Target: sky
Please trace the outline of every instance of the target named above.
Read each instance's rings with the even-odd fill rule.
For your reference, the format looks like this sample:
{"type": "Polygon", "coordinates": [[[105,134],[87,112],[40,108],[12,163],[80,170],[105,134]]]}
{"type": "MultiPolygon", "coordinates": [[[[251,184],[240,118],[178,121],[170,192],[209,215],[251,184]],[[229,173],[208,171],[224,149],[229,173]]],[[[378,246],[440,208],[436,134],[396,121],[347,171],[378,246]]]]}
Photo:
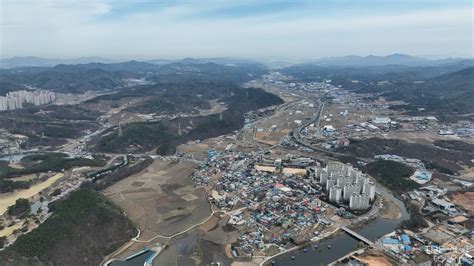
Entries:
{"type": "Polygon", "coordinates": [[[383,55],[401,53],[430,58],[455,57],[473,57],[474,11],[472,1],[436,1],[336,0],[328,1],[286,0],[241,0],[237,1],[215,0],[48,0],[0,0],[0,57],[29,56],[60,58],[70,58],[96,56],[118,59],[154,59],[161,58],[174,59],[188,57],[234,57],[277,60],[306,60],[332,56],[357,55],[383,55]]]}

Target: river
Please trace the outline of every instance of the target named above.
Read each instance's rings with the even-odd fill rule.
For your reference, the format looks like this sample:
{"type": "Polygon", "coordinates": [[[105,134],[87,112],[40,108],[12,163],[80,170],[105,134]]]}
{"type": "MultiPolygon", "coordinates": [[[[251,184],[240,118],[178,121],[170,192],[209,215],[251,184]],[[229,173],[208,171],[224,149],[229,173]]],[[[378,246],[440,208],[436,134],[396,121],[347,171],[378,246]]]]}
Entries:
{"type": "MultiPolygon", "coordinates": [[[[307,252],[306,253],[301,250],[296,250],[274,258],[275,265],[289,265],[296,266],[319,265],[326,265],[346,255],[350,252],[356,250],[359,243],[360,242],[344,232],[340,232],[335,236],[322,241],[316,244],[319,246],[317,250],[312,246],[307,248],[307,252]],[[332,246],[332,249],[327,249],[328,245],[332,246]],[[295,260],[290,259],[294,256],[295,260]]],[[[374,241],[382,236],[395,230],[400,222],[409,218],[409,214],[407,211],[403,202],[396,198],[388,191],[385,188],[377,187],[377,192],[384,195],[397,204],[401,211],[401,217],[396,220],[390,220],[378,218],[361,228],[353,230],[371,240],[374,241]]]]}

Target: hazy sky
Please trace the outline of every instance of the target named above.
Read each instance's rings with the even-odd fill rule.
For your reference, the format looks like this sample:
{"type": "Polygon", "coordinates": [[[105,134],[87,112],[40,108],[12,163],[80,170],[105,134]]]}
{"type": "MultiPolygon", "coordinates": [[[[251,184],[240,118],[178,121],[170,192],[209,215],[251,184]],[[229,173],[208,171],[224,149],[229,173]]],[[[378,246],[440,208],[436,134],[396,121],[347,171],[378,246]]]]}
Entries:
{"type": "Polygon", "coordinates": [[[419,0],[393,1],[375,0],[319,1],[237,0],[233,1],[201,0],[170,1],[166,0],[0,0],[1,40],[0,57],[33,56],[70,58],[85,56],[97,56],[121,59],[136,59],[228,56],[254,58],[285,58],[304,59],[353,54],[360,55],[402,53],[428,57],[473,57],[473,1],[429,1],[419,0]]]}

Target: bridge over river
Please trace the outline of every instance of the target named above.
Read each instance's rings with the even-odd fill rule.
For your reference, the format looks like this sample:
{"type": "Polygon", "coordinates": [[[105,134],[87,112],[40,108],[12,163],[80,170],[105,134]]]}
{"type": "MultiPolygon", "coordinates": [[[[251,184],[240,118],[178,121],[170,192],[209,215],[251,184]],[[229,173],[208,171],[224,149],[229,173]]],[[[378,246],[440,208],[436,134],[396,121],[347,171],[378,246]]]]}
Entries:
{"type": "Polygon", "coordinates": [[[358,233],[350,229],[345,226],[341,226],[340,228],[355,238],[360,240],[361,241],[362,241],[370,246],[374,246],[374,242],[370,240],[358,233]]]}

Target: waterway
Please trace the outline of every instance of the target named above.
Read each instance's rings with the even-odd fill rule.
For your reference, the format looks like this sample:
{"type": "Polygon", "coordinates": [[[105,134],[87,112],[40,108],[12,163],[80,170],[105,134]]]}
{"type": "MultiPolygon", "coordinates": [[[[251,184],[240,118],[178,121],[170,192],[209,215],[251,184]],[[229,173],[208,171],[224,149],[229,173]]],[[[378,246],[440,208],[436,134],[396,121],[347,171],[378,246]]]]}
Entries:
{"type": "MultiPolygon", "coordinates": [[[[275,265],[290,265],[295,266],[318,265],[326,265],[346,255],[350,252],[356,250],[360,241],[355,239],[343,231],[335,235],[335,236],[317,243],[318,247],[316,250],[314,246],[308,247],[306,253],[301,250],[297,250],[272,259],[275,261],[275,265]],[[329,244],[332,248],[328,248],[329,244]],[[294,260],[290,259],[294,256],[294,260]]],[[[409,218],[409,214],[407,211],[403,202],[396,198],[389,192],[386,189],[377,187],[377,192],[380,193],[394,201],[401,210],[401,217],[396,220],[390,220],[378,218],[361,228],[353,230],[369,239],[373,241],[395,230],[400,222],[409,218]]],[[[270,262],[266,264],[270,266],[270,262]]]]}

